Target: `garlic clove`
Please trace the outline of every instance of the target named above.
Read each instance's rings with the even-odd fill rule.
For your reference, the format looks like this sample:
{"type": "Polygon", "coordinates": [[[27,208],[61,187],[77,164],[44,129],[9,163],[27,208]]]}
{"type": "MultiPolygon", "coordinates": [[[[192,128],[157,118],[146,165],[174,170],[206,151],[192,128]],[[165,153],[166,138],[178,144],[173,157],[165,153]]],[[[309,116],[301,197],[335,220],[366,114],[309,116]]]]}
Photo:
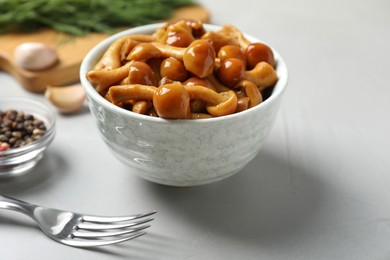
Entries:
{"type": "Polygon", "coordinates": [[[62,113],[72,113],[76,112],[83,107],[86,98],[86,94],[81,84],[79,83],[73,85],[67,86],[48,86],[45,92],[45,97],[62,113]]]}
{"type": "Polygon", "coordinates": [[[45,70],[50,68],[57,64],[59,60],[56,51],[52,48],[43,43],[35,42],[26,42],[28,43],[23,43],[17,46],[14,51],[14,61],[16,65],[26,70],[36,71],[45,70]]]}

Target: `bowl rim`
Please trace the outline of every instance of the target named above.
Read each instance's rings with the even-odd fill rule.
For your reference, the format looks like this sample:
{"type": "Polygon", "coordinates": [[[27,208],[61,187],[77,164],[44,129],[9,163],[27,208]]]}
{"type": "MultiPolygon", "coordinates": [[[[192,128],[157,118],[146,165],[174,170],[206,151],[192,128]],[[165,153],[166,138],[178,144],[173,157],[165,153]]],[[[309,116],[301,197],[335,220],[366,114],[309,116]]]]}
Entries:
{"type": "MultiPolygon", "coordinates": [[[[279,79],[275,85],[271,95],[264,101],[260,104],[256,106],[238,113],[217,117],[193,120],[195,119],[165,119],[158,117],[154,117],[135,113],[119,107],[109,102],[100,95],[91,84],[86,77],[88,71],[91,70],[106,49],[116,40],[127,35],[136,34],[149,34],[167,23],[154,23],[128,29],[112,35],[102,41],[93,47],[87,54],[82,61],[80,68],[80,80],[88,98],[91,98],[100,105],[110,109],[121,115],[140,120],[157,123],[182,124],[185,122],[189,124],[206,124],[234,119],[245,116],[260,110],[263,110],[270,106],[274,100],[281,96],[287,87],[288,79],[288,70],[285,62],[277,50],[267,43],[253,36],[244,33],[244,35],[250,42],[260,42],[269,46],[272,50],[274,54],[276,65],[276,69],[279,79]]],[[[208,31],[215,31],[223,27],[223,26],[204,23],[204,28],[208,31]]]]}
{"type": "MultiPolygon", "coordinates": [[[[49,117],[50,117],[48,121],[45,125],[47,129],[46,133],[39,139],[33,142],[18,148],[12,148],[5,151],[0,151],[0,161],[7,158],[12,157],[23,154],[36,149],[47,146],[51,142],[54,137],[55,131],[56,119],[54,110],[41,102],[29,98],[14,96],[9,97],[0,97],[0,104],[4,104],[5,101],[12,103],[16,101],[30,104],[43,109],[48,112],[49,117]]],[[[23,111],[23,109],[14,108],[13,106],[9,108],[19,111],[23,111]]]]}

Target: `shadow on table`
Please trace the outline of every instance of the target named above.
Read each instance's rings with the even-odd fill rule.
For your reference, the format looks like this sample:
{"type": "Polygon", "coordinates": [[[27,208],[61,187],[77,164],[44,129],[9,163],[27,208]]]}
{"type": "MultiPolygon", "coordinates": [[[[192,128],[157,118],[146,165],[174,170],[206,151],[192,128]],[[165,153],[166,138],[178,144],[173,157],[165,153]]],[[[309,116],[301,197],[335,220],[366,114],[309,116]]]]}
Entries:
{"type": "Polygon", "coordinates": [[[0,179],[0,193],[11,196],[17,196],[20,194],[24,194],[29,191],[44,187],[47,185],[52,185],[52,181],[57,175],[59,171],[58,169],[62,168],[67,167],[61,155],[54,150],[48,149],[44,156],[32,170],[20,176],[2,179],[0,179]]]}
{"type": "Polygon", "coordinates": [[[318,213],[321,207],[326,187],[316,175],[315,170],[308,172],[297,163],[290,165],[288,161],[273,154],[264,151],[239,173],[225,180],[212,184],[197,187],[183,188],[178,188],[146,183],[148,189],[164,202],[164,211],[173,211],[175,215],[199,229],[203,229],[209,233],[215,233],[248,243],[264,244],[282,241],[298,235],[318,213]]]}

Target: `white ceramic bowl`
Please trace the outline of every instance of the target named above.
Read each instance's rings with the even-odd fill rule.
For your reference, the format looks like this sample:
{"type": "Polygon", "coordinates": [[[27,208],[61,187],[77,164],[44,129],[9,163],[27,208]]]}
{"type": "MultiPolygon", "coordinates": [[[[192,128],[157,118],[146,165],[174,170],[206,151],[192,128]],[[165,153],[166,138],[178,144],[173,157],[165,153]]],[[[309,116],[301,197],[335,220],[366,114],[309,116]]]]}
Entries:
{"type": "Polygon", "coordinates": [[[45,150],[52,141],[55,135],[55,115],[54,111],[42,103],[30,99],[18,97],[7,97],[3,98],[0,98],[0,110],[6,111],[8,109],[12,109],[33,115],[34,117],[43,121],[46,127],[46,133],[39,139],[27,145],[18,148],[14,148],[4,151],[0,151],[0,178],[6,178],[18,176],[29,172],[42,158],[45,150]]]}
{"type": "MultiPolygon", "coordinates": [[[[115,156],[121,161],[129,165],[137,175],[150,181],[162,184],[176,186],[191,186],[205,184],[221,180],[238,172],[257,155],[268,134],[275,119],[287,82],[288,73],[285,63],[280,55],[273,48],[276,64],[276,69],[279,79],[270,97],[258,106],[242,112],[222,117],[198,120],[167,120],[138,114],[125,110],[110,103],[98,94],[86,78],[87,72],[92,69],[103,53],[113,41],[126,35],[135,34],[151,34],[163,24],[153,24],[135,28],[118,33],[106,39],[91,50],[84,59],[81,65],[80,74],[81,82],[86,91],[90,109],[96,120],[97,125],[104,140],[115,156]]],[[[204,25],[207,31],[220,29],[220,26],[204,25]]],[[[246,35],[249,40],[255,42],[260,42],[253,37],[246,35]]]]}

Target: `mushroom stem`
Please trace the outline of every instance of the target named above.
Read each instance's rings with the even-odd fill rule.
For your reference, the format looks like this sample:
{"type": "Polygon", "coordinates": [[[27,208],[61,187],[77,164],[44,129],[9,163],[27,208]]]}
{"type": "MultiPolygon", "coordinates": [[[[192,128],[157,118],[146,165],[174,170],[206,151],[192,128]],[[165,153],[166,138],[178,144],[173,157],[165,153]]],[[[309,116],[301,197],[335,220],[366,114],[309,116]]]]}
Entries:
{"type": "Polygon", "coordinates": [[[230,90],[229,88],[225,86],[221,83],[218,80],[214,74],[211,74],[207,76],[206,79],[215,87],[217,92],[225,92],[230,90]]]}
{"type": "Polygon", "coordinates": [[[141,43],[137,45],[136,45],[129,54],[126,59],[129,60],[145,61],[149,60],[153,58],[159,58],[163,57],[163,53],[162,52],[159,48],[155,46],[155,43],[141,43]]]}
{"type": "Polygon", "coordinates": [[[256,84],[251,81],[245,80],[241,81],[235,88],[240,88],[244,89],[246,95],[249,99],[249,104],[248,108],[254,107],[262,102],[262,96],[256,84]]]}
{"type": "Polygon", "coordinates": [[[103,55],[96,65],[95,64],[94,70],[110,70],[118,68],[121,66],[121,49],[123,44],[126,40],[128,38],[124,37],[117,40],[112,44],[110,46],[104,53],[103,55]]]}
{"type": "Polygon", "coordinates": [[[88,79],[95,88],[100,94],[104,95],[107,89],[112,85],[120,81],[128,76],[129,72],[130,63],[126,63],[126,64],[118,68],[111,70],[94,70],[90,71],[86,74],[88,79]]]}
{"type": "Polygon", "coordinates": [[[163,56],[163,57],[167,58],[169,57],[173,57],[179,60],[183,60],[183,58],[186,48],[181,47],[177,47],[168,45],[158,42],[154,42],[150,44],[152,45],[160,51],[163,56]]]}
{"type": "Polygon", "coordinates": [[[224,46],[227,45],[235,45],[240,46],[241,50],[245,50],[248,46],[250,43],[240,31],[235,27],[231,25],[224,25],[220,30],[216,31],[212,31],[208,32],[202,36],[202,39],[208,39],[212,41],[214,45],[217,52],[224,46]]]}
{"type": "Polygon", "coordinates": [[[109,92],[109,93],[112,103],[117,104],[127,100],[138,100],[151,101],[153,98],[153,96],[156,91],[156,87],[138,84],[130,84],[128,85],[119,85],[110,87],[109,92]]]}
{"type": "Polygon", "coordinates": [[[240,46],[242,50],[245,50],[248,46],[250,43],[251,42],[247,39],[245,37],[242,32],[235,27],[231,25],[226,25],[218,32],[222,34],[223,34],[229,38],[232,42],[240,46]]]}
{"type": "Polygon", "coordinates": [[[244,79],[247,80],[251,81],[256,84],[260,91],[264,90],[264,89],[273,85],[277,82],[278,78],[277,74],[275,70],[269,63],[265,62],[259,62],[252,70],[244,72],[244,79]]]}
{"type": "Polygon", "coordinates": [[[94,70],[110,70],[118,68],[121,66],[121,61],[124,60],[125,55],[126,51],[128,53],[137,43],[144,42],[150,42],[154,40],[154,37],[150,35],[130,35],[118,39],[112,44],[110,46],[104,53],[102,57],[96,65],[95,64],[94,70]]]}
{"type": "Polygon", "coordinates": [[[229,92],[224,92],[218,93],[226,99],[222,102],[214,106],[208,105],[206,107],[207,110],[211,115],[216,116],[223,116],[227,115],[232,114],[236,111],[237,105],[238,100],[236,94],[232,91],[227,91],[229,92]]]}
{"type": "Polygon", "coordinates": [[[186,85],[185,88],[188,93],[189,93],[190,99],[200,100],[207,103],[206,108],[209,113],[214,116],[222,116],[234,113],[236,109],[237,105],[237,97],[235,93],[231,90],[224,92],[218,93],[206,87],[198,85],[193,86],[189,85],[186,85]]]}
{"type": "Polygon", "coordinates": [[[189,93],[190,99],[200,100],[207,103],[208,104],[212,105],[216,105],[225,101],[226,101],[226,97],[222,94],[216,92],[204,86],[200,85],[186,85],[184,86],[187,92],[189,93]]]}
{"type": "Polygon", "coordinates": [[[126,39],[123,43],[120,50],[120,59],[121,61],[125,61],[130,52],[134,49],[133,48],[139,44],[140,44],[140,42],[132,39],[126,39]]]}
{"type": "Polygon", "coordinates": [[[133,112],[141,114],[147,114],[147,113],[152,107],[152,102],[150,101],[138,101],[133,104],[132,112],[133,112]]]}

